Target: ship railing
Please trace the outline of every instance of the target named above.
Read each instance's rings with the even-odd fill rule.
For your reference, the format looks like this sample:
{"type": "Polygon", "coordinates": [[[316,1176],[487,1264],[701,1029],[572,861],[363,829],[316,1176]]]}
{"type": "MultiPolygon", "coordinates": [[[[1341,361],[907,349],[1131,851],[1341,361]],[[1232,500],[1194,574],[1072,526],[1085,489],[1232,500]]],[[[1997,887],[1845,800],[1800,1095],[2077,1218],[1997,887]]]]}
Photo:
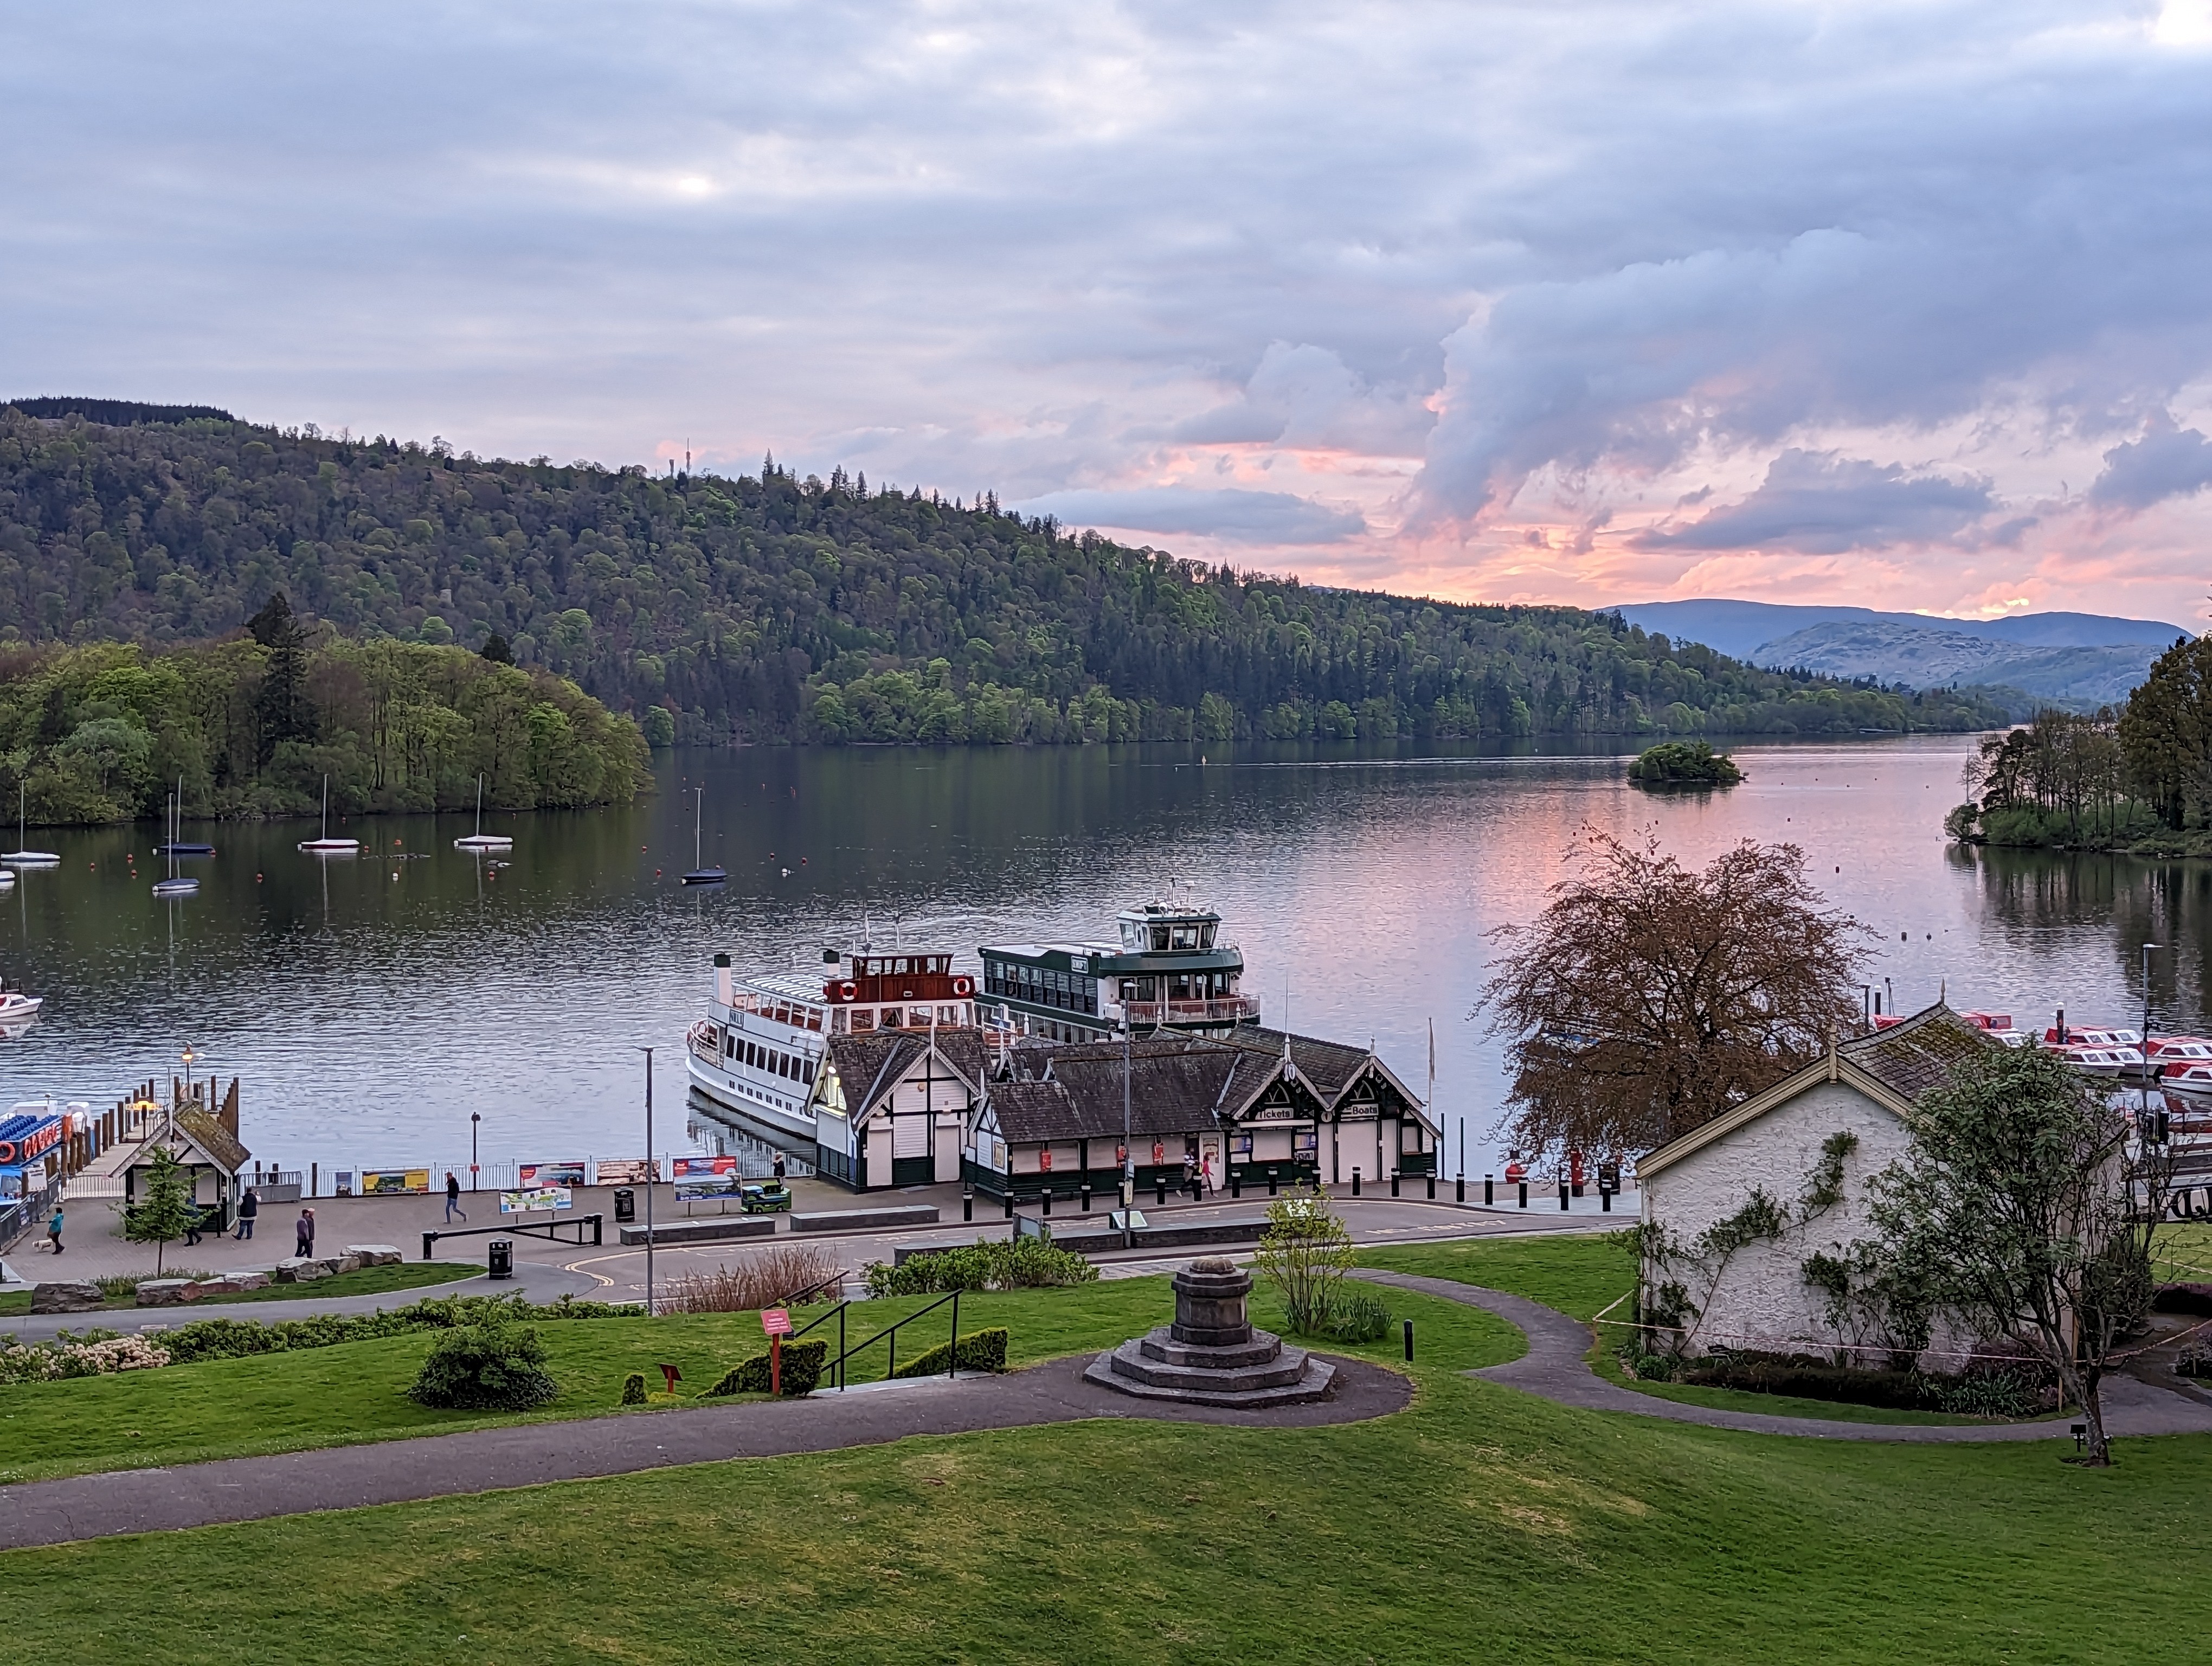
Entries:
{"type": "Polygon", "coordinates": [[[1259,1016],[1261,1004],[1256,997],[1241,995],[1213,999],[1124,1003],[1127,1021],[1136,1025],[1204,1022],[1242,1022],[1259,1016]]]}

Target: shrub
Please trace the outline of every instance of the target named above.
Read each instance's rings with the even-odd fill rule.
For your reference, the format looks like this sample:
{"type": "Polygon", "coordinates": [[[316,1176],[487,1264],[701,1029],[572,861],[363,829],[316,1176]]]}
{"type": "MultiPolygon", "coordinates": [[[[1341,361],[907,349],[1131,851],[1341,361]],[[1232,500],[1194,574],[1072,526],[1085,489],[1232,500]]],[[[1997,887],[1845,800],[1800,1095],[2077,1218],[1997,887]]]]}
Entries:
{"type": "Polygon", "coordinates": [[[547,1353],[535,1329],[518,1329],[497,1321],[450,1329],[433,1347],[408,1395],[422,1405],[446,1409],[520,1411],[540,1406],[556,1397],[558,1386],[542,1368],[547,1353]]]}
{"type": "Polygon", "coordinates": [[[1980,1367],[1956,1376],[1933,1375],[1916,1371],[1873,1371],[1839,1366],[1812,1356],[1746,1351],[1721,1353],[1675,1364],[1673,1379],[1685,1383],[1908,1410],[1929,1410],[1989,1417],[2032,1416],[2046,1407],[2048,1390],[2040,1376],[2006,1367],[1980,1367]]]}
{"type": "Polygon", "coordinates": [[[1359,1343],[1377,1341],[1388,1334],[1392,1317],[1386,1305],[1378,1298],[1363,1292],[1338,1292],[1322,1320],[1318,1334],[1345,1343],[1359,1343]]]}
{"type": "Polygon", "coordinates": [[[816,1244],[781,1244],[713,1270],[672,1280],[661,1303],[661,1311],[687,1313],[756,1311],[821,1284],[840,1274],[841,1267],[830,1251],[816,1244]]]}
{"type": "Polygon", "coordinates": [[[305,1348],[490,1323],[642,1316],[642,1306],[574,1300],[566,1296],[552,1304],[533,1305],[519,1294],[508,1297],[462,1296],[426,1298],[402,1308],[354,1316],[327,1314],[272,1323],[228,1319],[193,1321],[163,1336],[175,1363],[305,1348]]]}
{"type": "Polygon", "coordinates": [[[0,1349],[0,1383],[58,1380],[158,1368],[171,1363],[171,1353],[161,1343],[143,1335],[119,1336],[111,1332],[77,1339],[64,1333],[48,1345],[15,1346],[11,1337],[0,1349]]]}
{"type": "MultiPolygon", "coordinates": [[[[781,1350],[781,1385],[783,1396],[800,1395],[811,1392],[818,1383],[827,1359],[827,1339],[810,1339],[785,1345],[781,1350]]],[[[704,1391],[704,1397],[716,1397],[742,1393],[769,1394],[771,1382],[769,1354],[764,1352],[744,1360],[704,1391]]]]}
{"type": "Polygon", "coordinates": [[[1640,1353],[1623,1356],[1623,1362],[1632,1375],[1640,1380],[1663,1382],[1671,1380],[1675,1371],[1677,1362],[1674,1357],[1664,1353],[1640,1353]]]}
{"type": "MultiPolygon", "coordinates": [[[[953,1369],[999,1374],[1006,1371],[1009,1333],[1004,1327],[977,1330],[959,1338],[953,1369]]],[[[947,1375],[949,1360],[956,1350],[950,1341],[928,1350],[898,1367],[894,1375],[899,1379],[947,1375]]]]}
{"type": "MultiPolygon", "coordinates": [[[[2180,1351],[2174,1365],[2175,1372],[2180,1376],[2198,1379],[2212,1378],[2212,1349],[2200,1340],[2185,1345],[2180,1351]]],[[[0,1359],[4,1359],[5,1354],[0,1354],[0,1359]]]]}
{"type": "Polygon", "coordinates": [[[990,1290],[1069,1286],[1096,1280],[1098,1270],[1079,1253],[1054,1248],[1047,1237],[994,1241],[979,1238],[975,1245],[916,1255],[899,1264],[876,1262],[866,1270],[866,1288],[871,1298],[942,1293],[955,1290],[990,1290]]]}
{"type": "Polygon", "coordinates": [[[1255,1269],[1279,1292],[1285,1304],[1290,1329],[1298,1335],[1322,1335],[1329,1311],[1339,1302],[1341,1285],[1353,1262],[1350,1234],[1332,1208],[1326,1193],[1303,1184],[1268,1204],[1268,1226],[1255,1256],[1255,1269]]]}
{"type": "Polygon", "coordinates": [[[641,1372],[631,1372],[625,1377],[623,1386],[620,1403],[625,1406],[647,1404],[647,1397],[645,1379],[641,1372]]]}

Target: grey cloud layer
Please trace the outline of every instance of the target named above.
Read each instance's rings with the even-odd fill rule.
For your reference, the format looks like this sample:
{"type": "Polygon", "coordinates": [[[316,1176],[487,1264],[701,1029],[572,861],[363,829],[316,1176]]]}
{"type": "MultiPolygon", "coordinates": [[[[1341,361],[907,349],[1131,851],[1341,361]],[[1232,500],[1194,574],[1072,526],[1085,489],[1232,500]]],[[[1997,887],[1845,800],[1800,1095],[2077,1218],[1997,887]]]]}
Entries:
{"type": "Polygon", "coordinates": [[[1975,471],[1831,458],[1824,425],[1912,434],[2012,400],[2109,452],[2097,502],[2130,511],[2203,485],[2203,465],[2159,413],[2212,362],[2212,231],[2196,213],[2212,167],[2207,54],[2154,46],[2141,7],[2056,3],[1411,5],[685,4],[390,7],[348,12],[216,1],[185,10],[128,0],[104,9],[11,9],[0,21],[0,129],[19,165],[0,179],[0,387],[220,400],[262,416],[454,435],[483,449],[631,458],[693,435],[710,458],[749,465],[764,444],[805,468],[862,461],[872,475],[1122,519],[1118,526],[1302,547],[1365,534],[1334,493],[1160,484],[1194,448],[1262,448],[1420,459],[1415,524],[1448,527],[1500,509],[1534,477],[1630,482],[1714,449],[1786,453],[1741,502],[1649,535],[1650,547],[1838,549],[1994,536],[2007,514],[1975,471]]]}

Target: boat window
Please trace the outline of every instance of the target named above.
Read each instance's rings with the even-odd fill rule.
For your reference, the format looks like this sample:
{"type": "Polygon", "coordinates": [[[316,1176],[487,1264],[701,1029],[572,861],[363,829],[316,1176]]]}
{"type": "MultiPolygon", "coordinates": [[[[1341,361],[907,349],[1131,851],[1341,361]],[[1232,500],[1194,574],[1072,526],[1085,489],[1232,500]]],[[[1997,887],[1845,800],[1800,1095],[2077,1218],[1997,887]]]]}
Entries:
{"type": "Polygon", "coordinates": [[[832,1010],[830,1016],[830,1034],[843,1034],[847,1032],[847,1012],[845,1008],[840,1007],[832,1010]]]}
{"type": "Polygon", "coordinates": [[[815,1061],[810,1059],[804,1061],[802,1067],[802,1078],[805,1084],[811,1086],[814,1084],[817,1068],[815,1061]]]}
{"type": "Polygon", "coordinates": [[[806,1014],[806,1024],[810,1030],[818,1032],[823,1028],[823,1013],[820,1008],[809,1008],[806,1014]]]}
{"type": "Polygon", "coordinates": [[[909,1009],[908,1015],[908,1027],[926,1029],[929,1027],[931,1021],[930,1009],[926,1006],[916,1006],[909,1009]]]}
{"type": "Polygon", "coordinates": [[[1199,944],[1201,948],[1211,949],[1215,945],[1217,926],[1212,922],[1201,923],[1199,928],[1199,944]]]}
{"type": "Polygon", "coordinates": [[[877,1025],[873,1009],[855,1009],[851,1011],[850,1020],[851,1030],[854,1033],[872,1032],[877,1025]]]}
{"type": "Polygon", "coordinates": [[[938,1019],[940,1025],[950,1026],[957,1024],[959,1020],[958,1007],[947,1005],[938,1006],[938,1019]]]}
{"type": "Polygon", "coordinates": [[[896,1029],[902,1026],[902,1012],[900,1008],[894,1006],[887,1006],[880,1010],[880,1026],[886,1029],[896,1029]]]}
{"type": "Polygon", "coordinates": [[[1172,928],[1170,933],[1170,946],[1178,950],[1188,950],[1197,947],[1197,933],[1195,926],[1178,926],[1172,928]]]}
{"type": "Polygon", "coordinates": [[[1121,944],[1124,949],[1133,952],[1141,952],[1145,945],[1145,927],[1141,922],[1124,920],[1121,924],[1121,944]]]}
{"type": "Polygon", "coordinates": [[[1170,928],[1164,926],[1154,926],[1151,930],[1152,942],[1151,946],[1154,951],[1165,952],[1170,946],[1170,928]]]}

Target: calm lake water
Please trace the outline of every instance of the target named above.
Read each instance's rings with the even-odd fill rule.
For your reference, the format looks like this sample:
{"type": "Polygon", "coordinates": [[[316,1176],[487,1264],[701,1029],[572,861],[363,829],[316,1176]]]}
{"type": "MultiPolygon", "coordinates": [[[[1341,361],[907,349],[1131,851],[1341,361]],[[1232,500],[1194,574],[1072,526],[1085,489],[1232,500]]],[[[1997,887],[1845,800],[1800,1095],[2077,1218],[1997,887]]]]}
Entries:
{"type": "Polygon", "coordinates": [[[47,998],[40,1020],[0,1046],[0,1096],[56,1092],[105,1104],[148,1075],[167,1081],[187,1042],[222,1076],[241,1075],[246,1144],[286,1167],[465,1166],[471,1112],[480,1112],[483,1162],[641,1154],[642,1045],[659,1047],[657,1115],[663,1149],[689,1149],[683,1035],[705,1001],[714,951],[756,970],[818,964],[822,946],[854,945],[866,912],[878,942],[949,946],[969,971],[987,939],[1109,933],[1115,909],[1176,891],[1220,909],[1269,1021],[1376,1047],[1418,1091],[1435,1021],[1438,1110],[1455,1134],[1465,1121],[1470,1170],[1493,1167],[1500,1047],[1472,1020],[1495,925],[1531,917],[1584,824],[1629,836],[1655,825],[1666,847],[1699,861],[1740,836],[1800,842],[1829,896],[1881,935],[1871,970],[1911,1012],[1947,987],[1953,1005],[2009,1010],[2021,1024],[2138,1019],[2138,945],[2154,940],[2152,1006],[2158,1027],[2212,1031],[2201,975],[2212,939],[2212,866],[1957,850],[1940,835],[1971,738],[1917,739],[1739,749],[1751,779],[1729,793],[1661,800],[1626,786],[1620,757],[1376,756],[1218,745],[990,751],[681,751],[659,755],[659,795],[630,809],[487,818],[517,840],[510,866],[492,868],[451,848],[467,817],[357,818],[344,828],[365,847],[359,860],[319,861],[294,849],[313,824],[186,825],[219,848],[193,900],[155,901],[156,827],[33,833],[65,860],[0,897],[0,974],[47,998]],[[692,785],[704,782],[707,856],[732,873],[721,891],[684,891],[676,878],[692,863],[692,785]]]}

